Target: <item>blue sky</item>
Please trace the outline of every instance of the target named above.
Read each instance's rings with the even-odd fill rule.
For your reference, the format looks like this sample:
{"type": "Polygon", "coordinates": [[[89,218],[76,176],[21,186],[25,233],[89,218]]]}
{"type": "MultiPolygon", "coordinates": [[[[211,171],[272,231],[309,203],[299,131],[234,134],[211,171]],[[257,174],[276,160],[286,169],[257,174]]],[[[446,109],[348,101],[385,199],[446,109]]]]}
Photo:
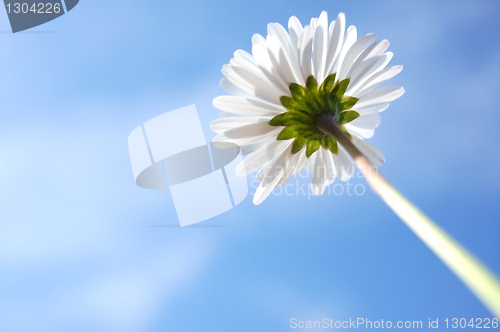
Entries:
{"type": "MultiPolygon", "coordinates": [[[[407,227],[367,187],[365,195],[272,195],[262,204],[254,207],[250,196],[237,207],[202,224],[225,227],[203,228],[162,228],[149,226],[178,223],[169,190],[145,190],[134,185],[127,147],[127,135],[140,124],[162,113],[196,103],[207,140],[215,136],[207,126],[220,112],[212,106],[212,98],[225,93],[220,88],[221,68],[238,48],[250,51],[252,33],[265,34],[267,22],[285,23],[292,14],[304,22],[326,10],[333,19],[341,10],[362,35],[372,32],[391,42],[392,64],[406,67],[391,83],[405,86],[406,93],[382,113],[382,123],[370,142],[384,152],[387,161],[379,170],[433,219],[500,276],[500,254],[498,205],[500,181],[499,131],[500,47],[500,3],[492,1],[179,1],[107,1],[86,0],[60,18],[23,33],[11,34],[6,12],[0,11],[0,300],[0,331],[290,331],[289,320],[356,319],[403,321],[462,318],[492,318],[491,314],[407,227]]],[[[352,184],[366,185],[362,179],[353,179],[352,184]]],[[[306,179],[291,179],[299,187],[306,179]]]]}

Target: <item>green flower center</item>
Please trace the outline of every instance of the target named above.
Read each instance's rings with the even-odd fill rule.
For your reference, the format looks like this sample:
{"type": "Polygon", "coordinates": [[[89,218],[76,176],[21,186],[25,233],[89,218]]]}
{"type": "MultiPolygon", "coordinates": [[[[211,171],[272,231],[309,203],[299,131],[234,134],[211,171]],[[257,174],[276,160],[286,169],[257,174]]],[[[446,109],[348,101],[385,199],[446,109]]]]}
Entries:
{"type": "Polygon", "coordinates": [[[343,96],[350,82],[349,78],[337,82],[335,73],[328,76],[319,87],[317,81],[312,75],[308,77],[305,87],[295,83],[291,83],[289,87],[292,96],[284,96],[280,97],[280,101],[287,111],[275,117],[268,122],[273,126],[284,126],[284,128],[277,137],[277,140],[285,140],[294,139],[292,150],[293,154],[297,153],[306,145],[306,155],[308,158],[322,146],[335,154],[338,154],[338,145],[337,140],[325,133],[319,128],[318,123],[326,118],[333,120],[340,129],[351,139],[350,133],[344,128],[345,124],[350,122],[361,115],[357,112],[350,109],[360,100],[354,97],[343,96]]]}

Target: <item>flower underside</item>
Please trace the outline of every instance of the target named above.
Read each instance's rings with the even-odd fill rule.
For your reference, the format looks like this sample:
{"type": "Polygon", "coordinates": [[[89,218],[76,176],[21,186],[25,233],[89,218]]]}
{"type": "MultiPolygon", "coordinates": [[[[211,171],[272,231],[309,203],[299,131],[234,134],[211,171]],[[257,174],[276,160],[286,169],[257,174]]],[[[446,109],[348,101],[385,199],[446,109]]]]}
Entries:
{"type": "Polygon", "coordinates": [[[280,97],[280,102],[288,111],[281,114],[268,121],[271,126],[282,126],[286,127],[277,135],[277,140],[288,140],[294,138],[292,149],[293,154],[297,153],[306,145],[306,155],[308,158],[322,146],[335,154],[338,154],[338,145],[337,140],[326,134],[318,128],[318,122],[327,117],[333,120],[346,135],[350,138],[349,132],[344,128],[344,124],[349,123],[361,115],[357,112],[350,109],[360,100],[354,97],[343,96],[350,82],[349,77],[341,81],[336,81],[336,74],[334,73],[326,78],[319,87],[314,75],[309,76],[305,87],[295,83],[290,83],[289,88],[292,96],[284,96],[280,97]]]}

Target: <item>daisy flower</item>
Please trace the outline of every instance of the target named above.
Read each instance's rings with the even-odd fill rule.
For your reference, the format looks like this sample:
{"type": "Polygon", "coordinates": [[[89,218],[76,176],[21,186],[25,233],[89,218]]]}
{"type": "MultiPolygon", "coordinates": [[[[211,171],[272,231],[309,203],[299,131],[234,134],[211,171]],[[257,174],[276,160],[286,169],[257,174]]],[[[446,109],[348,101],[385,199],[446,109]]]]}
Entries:
{"type": "Polygon", "coordinates": [[[405,90],[399,86],[376,87],[402,71],[402,66],[386,67],[393,56],[392,52],[386,52],[390,42],[383,40],[374,43],[376,35],[368,34],[358,39],[356,26],[345,27],[345,17],[343,12],[329,24],[326,11],[317,18],[313,18],[308,26],[303,27],[300,21],[294,16],[289,19],[288,31],[278,23],[269,23],[267,38],[256,33],[252,38],[252,54],[238,49],[229,63],[223,66],[222,73],[226,76],[219,85],[230,95],[216,97],[213,102],[214,106],[223,111],[220,118],[211,123],[211,129],[219,134],[214,138],[214,142],[230,142],[240,145],[244,154],[250,154],[237,168],[237,175],[246,176],[258,170],[256,177],[261,182],[254,196],[254,204],[259,204],[276,188],[282,185],[293,175],[307,169],[312,173],[310,187],[313,194],[320,196],[336,177],[345,182],[354,174],[354,161],[346,148],[322,128],[329,121],[333,121],[337,126],[375,167],[385,161],[382,153],[363,140],[371,137],[380,122],[379,114],[389,106],[389,102],[401,96],[405,90]]]}
{"type": "Polygon", "coordinates": [[[237,49],[231,62],[221,69],[226,78],[221,81],[221,86],[229,95],[215,98],[213,104],[224,112],[220,114],[221,118],[211,122],[211,128],[219,134],[213,140],[217,142],[231,142],[241,146],[243,154],[250,154],[237,168],[237,174],[243,176],[258,170],[256,177],[261,182],[252,201],[258,205],[276,188],[286,183],[290,176],[306,169],[311,171],[311,191],[319,196],[337,176],[345,182],[352,176],[355,162],[372,188],[382,199],[431,250],[443,261],[496,316],[500,318],[500,282],[492,272],[423,213],[372,167],[385,161],[382,153],[363,140],[372,136],[380,121],[379,114],[405,92],[401,86],[377,86],[401,72],[402,66],[387,67],[393,53],[386,51],[389,45],[387,40],[375,42],[375,34],[369,34],[358,39],[356,28],[352,25],[345,32],[345,18],[342,13],[329,25],[326,12],[322,12],[319,18],[313,18],[305,28],[295,16],[290,18],[287,31],[278,23],[269,23],[267,38],[257,34],[252,37],[252,54],[237,49]]]}

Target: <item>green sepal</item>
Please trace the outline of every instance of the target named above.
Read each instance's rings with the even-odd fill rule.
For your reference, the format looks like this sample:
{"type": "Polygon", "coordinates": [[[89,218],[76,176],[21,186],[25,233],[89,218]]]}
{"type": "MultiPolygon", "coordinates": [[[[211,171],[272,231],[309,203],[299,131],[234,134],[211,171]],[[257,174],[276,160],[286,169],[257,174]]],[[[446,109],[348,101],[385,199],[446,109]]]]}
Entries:
{"type": "Polygon", "coordinates": [[[289,85],[289,89],[294,99],[299,101],[303,101],[306,97],[308,94],[304,87],[296,83],[292,83],[289,85]]]}
{"type": "Polygon", "coordinates": [[[319,142],[321,146],[321,142],[325,137],[326,135],[322,132],[316,131],[308,138],[311,140],[315,140],[319,142]]]}
{"type": "Polygon", "coordinates": [[[276,116],[269,121],[269,125],[274,126],[286,126],[290,119],[291,120],[293,118],[293,114],[290,112],[286,112],[276,116]]]}
{"type": "Polygon", "coordinates": [[[320,148],[320,142],[317,140],[309,140],[307,143],[306,153],[306,157],[308,158],[315,152],[320,148]]]}
{"type": "Polygon", "coordinates": [[[292,111],[300,112],[303,108],[303,106],[298,102],[292,98],[287,96],[281,96],[280,99],[281,104],[287,109],[287,110],[292,111]]]}
{"type": "Polygon", "coordinates": [[[314,76],[312,75],[311,75],[307,78],[306,82],[306,86],[309,91],[315,93],[313,92],[317,92],[318,88],[318,83],[314,76]]]}
{"type": "Polygon", "coordinates": [[[325,136],[321,141],[321,143],[322,147],[330,151],[335,154],[338,154],[338,145],[337,141],[333,138],[329,136],[325,136]]]}
{"type": "Polygon", "coordinates": [[[295,127],[295,128],[299,134],[298,138],[299,137],[303,137],[309,139],[310,139],[316,135],[317,135],[317,132],[309,127],[295,127]]]}
{"type": "Polygon", "coordinates": [[[307,142],[308,139],[305,137],[301,135],[301,136],[296,137],[293,143],[292,148],[292,154],[295,154],[300,151],[307,142]]]}
{"type": "Polygon", "coordinates": [[[340,102],[342,105],[344,110],[348,110],[352,108],[359,100],[359,98],[353,97],[344,97],[340,102]]]}
{"type": "Polygon", "coordinates": [[[360,115],[358,112],[354,111],[344,111],[339,114],[338,123],[341,125],[348,123],[354,120],[360,116],[360,115]]]}
{"type": "Polygon", "coordinates": [[[340,128],[345,135],[350,139],[352,140],[352,136],[351,135],[348,131],[342,124],[340,127],[340,128]]]}
{"type": "Polygon", "coordinates": [[[328,106],[328,110],[333,113],[336,114],[342,110],[342,106],[338,101],[337,99],[333,98],[327,98],[328,106]]]}
{"type": "Polygon", "coordinates": [[[335,83],[336,75],[336,73],[332,73],[334,74],[331,74],[324,80],[319,89],[319,90],[323,92],[327,92],[327,93],[331,91],[335,83]]]}
{"type": "Polygon", "coordinates": [[[268,123],[273,126],[299,126],[303,127],[309,125],[311,120],[309,116],[300,112],[290,111],[285,113],[280,114],[271,119],[268,123]]]}
{"type": "Polygon", "coordinates": [[[299,134],[296,129],[297,128],[291,127],[286,127],[278,134],[277,139],[278,140],[286,140],[291,139],[295,137],[299,136],[299,134]]]}
{"type": "Polygon", "coordinates": [[[350,78],[347,78],[337,83],[333,89],[330,94],[331,96],[336,98],[337,100],[341,100],[343,97],[346,91],[350,81],[350,78]]]}
{"type": "Polygon", "coordinates": [[[351,135],[344,126],[360,116],[360,114],[351,108],[360,100],[356,97],[344,96],[350,82],[349,77],[341,81],[336,81],[337,77],[335,73],[327,76],[319,86],[316,78],[312,75],[308,77],[304,86],[294,83],[289,84],[290,95],[280,97],[280,102],[287,111],[274,117],[269,121],[270,125],[284,127],[278,135],[277,140],[288,140],[293,139],[292,148],[293,155],[306,146],[306,157],[311,157],[321,146],[334,154],[339,154],[339,146],[337,140],[323,133],[318,127],[317,120],[325,116],[332,118],[348,138],[352,139],[351,135]]]}
{"type": "Polygon", "coordinates": [[[288,112],[292,114],[292,115],[291,119],[287,122],[287,125],[298,124],[306,125],[309,126],[312,122],[313,121],[310,115],[306,113],[301,111],[302,112],[288,112]]]}
{"type": "Polygon", "coordinates": [[[336,140],[332,138],[331,138],[328,143],[328,149],[333,153],[336,155],[338,155],[338,144],[336,140]]]}
{"type": "Polygon", "coordinates": [[[326,136],[321,139],[320,140],[321,146],[326,149],[328,149],[329,137],[330,136],[326,136]]]}
{"type": "Polygon", "coordinates": [[[304,99],[304,103],[307,105],[308,109],[312,111],[311,114],[313,114],[317,113],[320,108],[321,103],[315,98],[311,97],[308,97],[304,99]]]}

